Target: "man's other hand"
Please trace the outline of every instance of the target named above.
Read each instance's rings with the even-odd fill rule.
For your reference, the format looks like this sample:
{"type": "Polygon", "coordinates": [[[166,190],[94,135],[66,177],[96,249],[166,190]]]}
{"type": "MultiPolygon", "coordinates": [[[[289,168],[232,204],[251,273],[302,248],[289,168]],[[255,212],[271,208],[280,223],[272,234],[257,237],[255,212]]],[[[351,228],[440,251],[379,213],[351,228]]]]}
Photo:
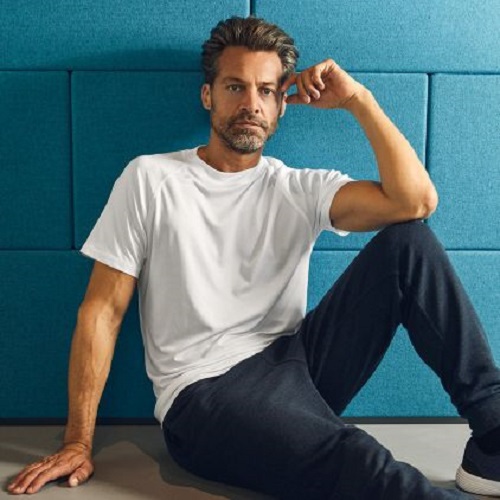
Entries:
{"type": "Polygon", "coordinates": [[[366,88],[354,79],[345,71],[332,59],[327,59],[322,62],[310,67],[299,73],[292,74],[283,84],[280,90],[285,93],[291,85],[295,84],[297,88],[297,93],[287,96],[286,100],[287,104],[308,104],[313,107],[329,109],[336,108],[343,108],[348,109],[355,96],[359,94],[366,88]]]}
{"type": "Polygon", "coordinates": [[[8,492],[13,494],[34,493],[38,492],[47,482],[52,481],[64,476],[69,476],[68,479],[69,486],[77,486],[89,479],[93,473],[94,469],[94,465],[91,458],[91,450],[83,444],[76,443],[72,443],[63,446],[57,453],[48,456],[39,461],[27,466],[11,481],[7,487],[8,492]]]}

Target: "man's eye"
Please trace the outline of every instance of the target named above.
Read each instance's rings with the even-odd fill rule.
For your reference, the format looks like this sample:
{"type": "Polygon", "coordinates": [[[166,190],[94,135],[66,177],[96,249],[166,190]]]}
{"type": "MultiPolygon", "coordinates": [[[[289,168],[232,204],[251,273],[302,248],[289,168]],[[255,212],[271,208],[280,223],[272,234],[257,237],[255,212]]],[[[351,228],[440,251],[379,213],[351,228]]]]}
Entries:
{"type": "Polygon", "coordinates": [[[240,90],[241,88],[241,86],[236,84],[232,84],[227,87],[231,92],[236,92],[240,90]]]}
{"type": "Polygon", "coordinates": [[[262,91],[264,95],[268,96],[274,94],[274,90],[269,88],[263,88],[262,91]]]}

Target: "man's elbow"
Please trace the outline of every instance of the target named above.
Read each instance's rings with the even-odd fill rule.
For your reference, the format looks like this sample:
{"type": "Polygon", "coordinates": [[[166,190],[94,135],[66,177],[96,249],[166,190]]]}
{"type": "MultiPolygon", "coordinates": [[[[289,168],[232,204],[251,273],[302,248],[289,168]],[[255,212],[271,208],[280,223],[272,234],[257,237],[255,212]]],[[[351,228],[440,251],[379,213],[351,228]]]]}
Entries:
{"type": "Polygon", "coordinates": [[[413,207],[415,219],[426,219],[430,217],[436,210],[438,205],[439,199],[437,192],[434,186],[431,186],[419,199],[417,204],[413,207]]]}

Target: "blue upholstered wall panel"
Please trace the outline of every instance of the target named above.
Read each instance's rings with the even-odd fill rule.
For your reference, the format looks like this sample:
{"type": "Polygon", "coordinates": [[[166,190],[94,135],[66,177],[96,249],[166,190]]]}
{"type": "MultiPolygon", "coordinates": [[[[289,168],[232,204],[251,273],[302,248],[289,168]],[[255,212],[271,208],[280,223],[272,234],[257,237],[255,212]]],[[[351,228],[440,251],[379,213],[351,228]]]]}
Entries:
{"type": "Polygon", "coordinates": [[[0,248],[56,249],[70,247],[72,238],[70,181],[71,177],[70,153],[69,86],[68,74],[61,72],[0,72],[0,248]]]}
{"type": "Polygon", "coordinates": [[[277,23],[290,33],[301,50],[300,67],[304,68],[328,57],[335,59],[342,66],[352,71],[446,72],[450,71],[471,72],[500,72],[500,39],[498,35],[500,23],[500,11],[497,0],[487,0],[480,2],[471,2],[467,0],[421,0],[415,3],[404,0],[379,0],[367,2],[310,0],[305,1],[291,0],[285,4],[277,1],[255,0],[255,11],[257,15],[277,23]]]}
{"type": "Polygon", "coordinates": [[[472,302],[476,309],[494,355],[497,365],[500,364],[500,333],[499,329],[500,321],[500,251],[448,251],[450,257],[465,288],[469,292],[472,302]]]}
{"type": "Polygon", "coordinates": [[[428,165],[441,197],[439,209],[430,220],[430,224],[448,248],[500,249],[500,75],[433,75],[431,88],[432,102],[430,117],[430,137],[428,165]]]}
{"type": "MultiPolygon", "coordinates": [[[[76,246],[81,245],[101,211],[114,181],[127,161],[138,154],[170,151],[205,143],[208,138],[208,114],[199,103],[199,91],[202,81],[201,73],[74,72],[72,78],[73,103],[76,246]]],[[[290,105],[277,133],[266,148],[265,154],[275,156],[296,167],[338,168],[357,178],[378,179],[375,158],[362,130],[353,117],[344,111],[325,111],[290,105]]],[[[427,99],[427,79],[425,75],[360,74],[355,76],[372,90],[388,115],[395,121],[424,161],[427,99]]],[[[342,240],[326,232],[317,241],[317,248],[361,248],[373,234],[354,234],[342,240]]]]}
{"type": "MultiPolygon", "coordinates": [[[[500,294],[499,159],[500,75],[500,64],[500,4],[495,0],[472,4],[465,0],[423,1],[413,4],[400,0],[367,2],[327,1],[287,2],[255,0],[213,2],[142,0],[79,0],[71,3],[54,0],[0,0],[0,167],[2,175],[0,186],[0,339],[0,417],[61,417],[67,415],[67,372],[70,343],[78,307],[85,293],[92,263],[77,252],[101,212],[115,180],[131,157],[195,146],[208,139],[208,116],[199,103],[200,45],[219,19],[251,12],[277,22],[295,38],[301,53],[299,69],[331,56],[369,88],[427,165],[440,193],[440,207],[429,223],[450,250],[449,254],[481,318],[496,360],[500,362],[500,294]]],[[[277,133],[264,152],[297,167],[337,168],[356,178],[377,178],[375,159],[363,132],[352,116],[343,111],[320,111],[290,105],[277,133]]],[[[435,375],[419,359],[401,328],[377,371],[344,413],[351,416],[448,416],[457,415],[435,375]]],[[[122,327],[110,375],[98,414],[113,417],[153,417],[153,392],[145,372],[135,295],[122,327]]],[[[351,235],[344,239],[325,232],[319,238],[311,263],[307,310],[313,308],[371,235],[351,235]]]]}
{"type": "Polygon", "coordinates": [[[71,1],[49,0],[0,0],[0,69],[173,69],[186,70],[199,69],[199,47],[206,38],[211,27],[219,20],[233,15],[249,15],[249,0],[200,1],[192,0],[171,1],[159,0],[85,0],[71,1]]]}
{"type": "MultiPolygon", "coordinates": [[[[399,328],[387,353],[373,376],[358,394],[345,411],[344,416],[458,416],[435,373],[419,358],[412,345],[404,328],[399,328]]],[[[469,294],[484,327],[487,338],[496,355],[496,362],[500,362],[500,339],[498,335],[500,292],[498,285],[500,281],[500,252],[490,252],[472,251],[468,252],[450,251],[449,256],[466,290],[469,294]]],[[[358,253],[354,251],[315,251],[311,259],[308,304],[308,311],[317,305],[321,298],[358,253]]]]}
{"type": "MultiPolygon", "coordinates": [[[[0,273],[3,282],[0,288],[0,312],[2,336],[0,347],[0,378],[2,385],[0,400],[0,418],[54,417],[65,418],[67,414],[67,374],[71,339],[76,323],[76,313],[85,293],[92,265],[91,261],[84,259],[75,251],[1,251],[0,256],[0,273]]],[[[99,416],[110,417],[152,417],[154,398],[150,383],[145,374],[143,349],[140,334],[136,294],[125,317],[118,341],[109,379],[105,388],[99,411],[99,416]]]]}
{"type": "Polygon", "coordinates": [[[158,153],[191,147],[207,142],[209,126],[208,114],[200,104],[201,73],[137,72],[75,72],[72,76],[73,104],[75,219],[75,241],[77,248],[82,245],[102,210],[115,180],[128,162],[136,155],[158,153]]]}
{"type": "MultiPolygon", "coordinates": [[[[280,158],[289,165],[299,167],[338,169],[357,179],[379,179],[375,156],[361,127],[351,114],[343,110],[321,110],[299,105],[289,105],[276,134],[266,147],[265,154],[280,158]]],[[[428,82],[427,75],[411,74],[363,74],[353,73],[352,76],[370,89],[386,113],[390,117],[413,146],[421,160],[425,162],[425,142],[427,122],[427,98],[428,82]]],[[[374,233],[353,233],[347,238],[340,238],[328,232],[323,232],[316,244],[316,248],[362,248],[374,233]]]]}
{"type": "MultiPolygon", "coordinates": [[[[3,339],[0,355],[0,376],[3,388],[0,409],[0,418],[55,417],[64,418],[67,411],[67,370],[71,336],[75,325],[77,309],[84,295],[92,263],[71,251],[27,251],[23,252],[3,251],[0,255],[0,272],[3,278],[3,285],[0,289],[0,312],[2,319],[2,328],[10,335],[3,339]]],[[[421,362],[411,345],[404,329],[399,329],[388,352],[376,372],[345,412],[345,416],[452,416],[456,414],[434,373],[421,362]]],[[[143,349],[141,344],[136,294],[134,296],[122,326],[110,375],[99,410],[99,417],[152,417],[154,398],[150,383],[145,374],[143,349]]],[[[496,306],[500,301],[500,252],[448,252],[483,322],[489,341],[496,353],[500,353],[500,338],[494,334],[500,321],[500,312],[496,306]]],[[[308,298],[308,310],[313,308],[356,255],[357,251],[315,251],[312,256],[308,298]]]]}

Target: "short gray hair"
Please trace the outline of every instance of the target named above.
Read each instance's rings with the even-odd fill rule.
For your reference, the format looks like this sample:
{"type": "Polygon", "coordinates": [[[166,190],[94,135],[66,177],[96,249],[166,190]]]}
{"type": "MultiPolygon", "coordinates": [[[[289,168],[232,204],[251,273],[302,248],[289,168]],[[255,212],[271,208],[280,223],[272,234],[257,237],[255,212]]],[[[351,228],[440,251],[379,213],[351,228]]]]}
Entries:
{"type": "Polygon", "coordinates": [[[205,83],[212,85],[217,75],[218,70],[217,63],[220,56],[225,48],[231,46],[242,46],[254,51],[275,51],[280,58],[283,68],[283,73],[281,83],[294,72],[299,54],[292,38],[276,25],[269,23],[262,19],[251,16],[246,18],[234,16],[228,19],[221,21],[212,29],[210,38],[202,44],[202,68],[204,73],[205,83]]]}

